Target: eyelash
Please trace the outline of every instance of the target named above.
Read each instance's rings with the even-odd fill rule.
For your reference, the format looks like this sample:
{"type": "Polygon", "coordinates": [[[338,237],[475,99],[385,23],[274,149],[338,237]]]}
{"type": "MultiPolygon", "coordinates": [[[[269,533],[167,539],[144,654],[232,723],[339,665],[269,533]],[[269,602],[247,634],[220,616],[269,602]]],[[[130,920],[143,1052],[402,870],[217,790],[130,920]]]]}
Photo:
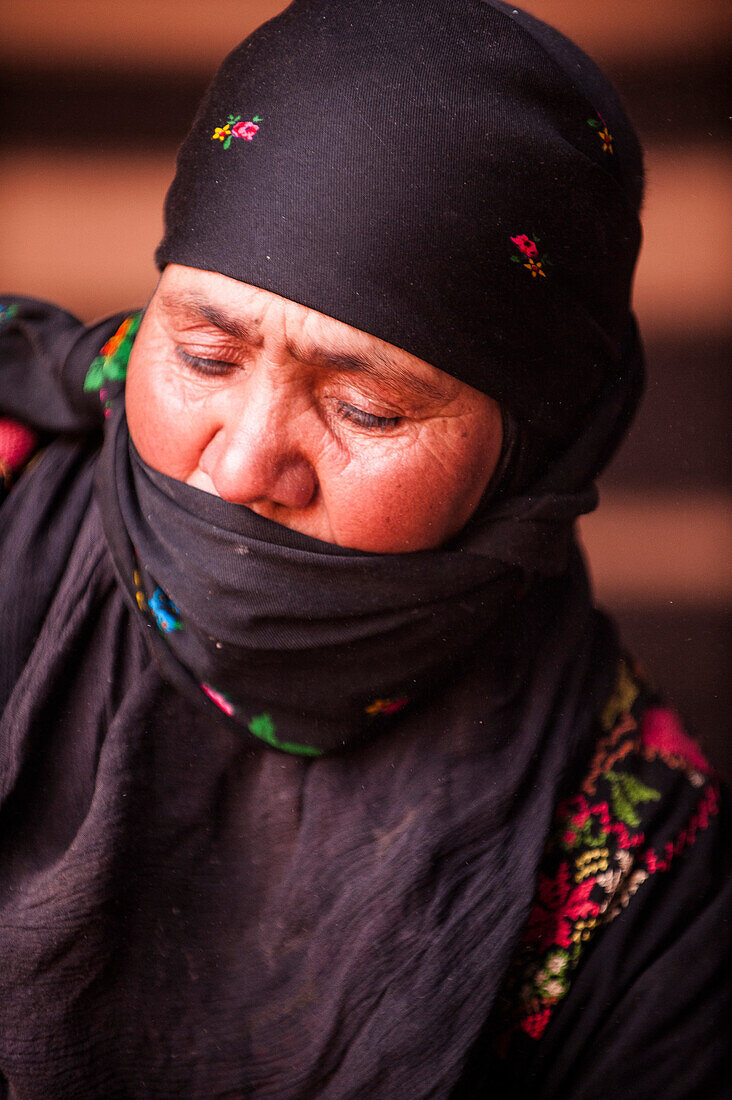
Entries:
{"type": "Polygon", "coordinates": [[[342,418],[353,422],[358,426],[368,430],[376,430],[385,431],[398,425],[402,417],[387,417],[375,415],[343,402],[339,401],[337,407],[342,418]]]}
{"type": "MultiPolygon", "coordinates": [[[[337,406],[339,414],[343,419],[349,421],[366,430],[375,431],[386,431],[397,426],[403,418],[398,416],[392,417],[378,416],[339,400],[337,406]]],[[[180,347],[176,345],[176,352],[183,363],[196,373],[204,377],[221,377],[230,373],[236,368],[236,364],[229,362],[191,355],[180,347]]]]}
{"type": "Polygon", "coordinates": [[[180,347],[176,345],[176,353],[183,363],[196,373],[204,377],[219,377],[227,375],[236,369],[236,364],[230,362],[194,356],[186,352],[180,347]]]}

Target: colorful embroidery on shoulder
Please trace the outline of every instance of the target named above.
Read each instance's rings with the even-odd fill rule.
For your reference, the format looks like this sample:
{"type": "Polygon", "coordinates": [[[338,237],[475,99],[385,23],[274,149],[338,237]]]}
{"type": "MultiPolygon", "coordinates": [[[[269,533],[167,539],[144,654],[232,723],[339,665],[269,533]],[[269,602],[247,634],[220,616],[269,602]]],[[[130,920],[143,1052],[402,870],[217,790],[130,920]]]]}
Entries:
{"type": "Polygon", "coordinates": [[[669,767],[683,770],[694,787],[701,787],[712,770],[710,765],[697,743],[686,733],[676,713],[664,706],[649,707],[644,713],[640,725],[640,748],[646,760],[660,759],[669,767]]]}
{"type": "Polygon", "coordinates": [[[109,415],[112,404],[126,378],[129,356],[142,319],[142,311],[138,311],[126,318],[104,345],[89,367],[83,386],[85,392],[97,392],[105,410],[105,416],[109,415]]]}
{"type": "Polygon", "coordinates": [[[522,1031],[534,1039],[542,1037],[554,1010],[569,990],[573,973],[598,929],[617,918],[649,876],[667,870],[675,858],[688,848],[717,811],[718,791],[703,755],[671,712],[650,702],[647,691],[625,662],[621,663],[614,691],[601,716],[602,735],[579,792],[558,806],[538,878],[537,890],[520,951],[507,986],[505,1048],[513,1032],[522,1031]],[[669,773],[669,767],[686,776],[690,786],[670,792],[676,803],[689,806],[685,826],[671,835],[658,849],[646,842],[646,831],[656,806],[676,781],[669,773]]]}
{"type": "Polygon", "coordinates": [[[263,121],[260,116],[254,115],[252,119],[247,121],[242,121],[241,116],[230,114],[226,122],[221,126],[215,127],[212,140],[222,141],[224,149],[228,149],[233,139],[240,139],[251,142],[260,128],[259,123],[263,121]]]}
{"type": "Polygon", "coordinates": [[[613,138],[604,120],[599,115],[599,118],[592,118],[587,120],[589,126],[596,130],[599,138],[601,139],[603,152],[613,154],[613,138]]]}
{"type": "Polygon", "coordinates": [[[0,303],[0,325],[8,323],[16,317],[18,313],[18,308],[16,304],[12,303],[6,307],[0,303]]]}
{"type": "Polygon", "coordinates": [[[36,452],[39,444],[38,434],[24,424],[11,418],[0,417],[0,490],[3,494],[10,489],[13,482],[28,465],[36,452]]]}
{"type": "Polygon", "coordinates": [[[511,260],[516,263],[521,263],[530,273],[533,278],[539,277],[546,278],[547,274],[544,268],[552,266],[548,254],[543,254],[539,258],[539,238],[530,239],[527,235],[524,234],[509,238],[515,245],[521,255],[512,254],[511,260]]]}

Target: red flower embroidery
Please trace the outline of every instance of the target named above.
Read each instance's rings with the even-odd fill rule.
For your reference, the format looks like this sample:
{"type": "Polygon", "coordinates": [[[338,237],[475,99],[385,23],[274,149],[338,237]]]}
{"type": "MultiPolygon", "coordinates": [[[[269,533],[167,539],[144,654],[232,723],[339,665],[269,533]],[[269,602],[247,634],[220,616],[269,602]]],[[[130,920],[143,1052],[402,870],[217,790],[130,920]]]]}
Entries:
{"type": "Polygon", "coordinates": [[[252,141],[260,127],[252,121],[238,122],[232,127],[231,132],[234,137],[241,138],[247,141],[252,141]]]}
{"type": "Polygon", "coordinates": [[[527,257],[535,257],[538,253],[537,244],[525,235],[520,235],[515,237],[511,237],[511,241],[516,244],[517,248],[527,257]]]}
{"type": "Polygon", "coordinates": [[[533,1039],[540,1039],[549,1022],[551,1011],[549,1007],[525,1017],[520,1023],[521,1028],[533,1039]]]}
{"type": "Polygon", "coordinates": [[[538,259],[538,238],[532,239],[525,234],[521,234],[510,238],[511,242],[516,245],[520,255],[515,254],[510,257],[514,263],[521,263],[530,273],[534,279],[538,276],[548,278],[544,266],[552,266],[548,255],[544,254],[538,259]]]}
{"type": "Polygon", "coordinates": [[[572,942],[573,923],[579,920],[597,916],[599,912],[599,905],[588,898],[595,883],[591,878],[577,885],[572,885],[568,863],[563,860],[555,879],[541,875],[539,879],[536,905],[530,917],[526,933],[526,942],[537,943],[540,952],[551,946],[569,947],[572,942]]]}

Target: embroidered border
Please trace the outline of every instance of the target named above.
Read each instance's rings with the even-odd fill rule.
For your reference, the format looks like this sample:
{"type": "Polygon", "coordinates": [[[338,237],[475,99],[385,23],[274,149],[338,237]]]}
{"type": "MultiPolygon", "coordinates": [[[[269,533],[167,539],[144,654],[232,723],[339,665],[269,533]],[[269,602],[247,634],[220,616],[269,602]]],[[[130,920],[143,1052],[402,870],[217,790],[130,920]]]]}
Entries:
{"type": "Polygon", "coordinates": [[[555,814],[524,939],[509,982],[507,1027],[499,1047],[505,1050],[512,1033],[520,1030],[537,1041],[544,1034],[554,1011],[569,991],[573,973],[600,928],[615,920],[650,876],[668,870],[674,859],[691,846],[718,810],[718,787],[698,746],[690,739],[672,710],[652,705],[626,663],[621,663],[615,690],[601,717],[604,731],[579,793],[560,804],[555,814]],[[682,773],[699,794],[683,829],[658,851],[645,842],[645,829],[663,792],[650,784],[649,764],[656,762],[682,773]]]}

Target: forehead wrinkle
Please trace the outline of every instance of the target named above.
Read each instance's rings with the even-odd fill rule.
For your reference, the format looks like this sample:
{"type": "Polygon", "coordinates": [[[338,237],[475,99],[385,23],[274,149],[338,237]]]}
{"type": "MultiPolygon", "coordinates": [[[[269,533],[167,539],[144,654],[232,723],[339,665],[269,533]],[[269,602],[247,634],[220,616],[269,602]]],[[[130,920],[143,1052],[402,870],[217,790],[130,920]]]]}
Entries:
{"type": "Polygon", "coordinates": [[[231,315],[198,294],[171,291],[162,295],[162,304],[166,309],[193,314],[199,318],[207,321],[215,327],[233,337],[252,346],[261,347],[264,341],[256,326],[248,323],[237,316],[231,315]]]}
{"type": "Polygon", "coordinates": [[[378,350],[365,354],[355,351],[341,352],[316,345],[310,348],[305,348],[292,341],[288,341],[288,352],[298,361],[310,363],[323,368],[352,373],[361,374],[376,382],[385,382],[396,387],[408,389],[420,397],[443,400],[448,396],[447,387],[441,388],[427,379],[423,379],[407,368],[400,365],[378,350]]]}

